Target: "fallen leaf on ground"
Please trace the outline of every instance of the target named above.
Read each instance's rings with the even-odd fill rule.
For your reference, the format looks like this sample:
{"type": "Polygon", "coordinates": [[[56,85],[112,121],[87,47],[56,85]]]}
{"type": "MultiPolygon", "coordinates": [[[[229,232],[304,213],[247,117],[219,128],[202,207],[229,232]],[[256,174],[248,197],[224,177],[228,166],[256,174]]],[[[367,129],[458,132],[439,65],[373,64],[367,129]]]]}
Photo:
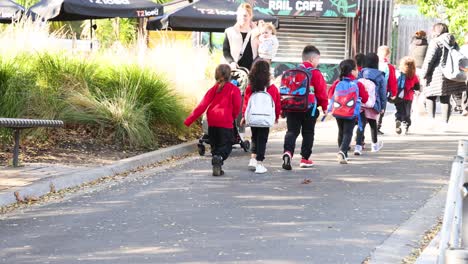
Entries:
{"type": "Polygon", "coordinates": [[[311,182],[311,180],[309,179],[304,179],[302,182],[302,184],[310,184],[311,182]]]}

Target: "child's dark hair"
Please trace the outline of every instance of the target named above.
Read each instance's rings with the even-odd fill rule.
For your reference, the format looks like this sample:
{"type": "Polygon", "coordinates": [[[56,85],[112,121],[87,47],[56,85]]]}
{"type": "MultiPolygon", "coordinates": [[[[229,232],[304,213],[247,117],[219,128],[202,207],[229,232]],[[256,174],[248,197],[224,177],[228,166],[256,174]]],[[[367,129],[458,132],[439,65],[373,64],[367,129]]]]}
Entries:
{"type": "Polygon", "coordinates": [[[251,86],[252,92],[263,91],[270,85],[270,65],[268,61],[262,59],[258,59],[260,60],[255,61],[253,65],[249,74],[249,82],[251,86]]]}
{"type": "Polygon", "coordinates": [[[365,63],[365,57],[366,57],[363,53],[359,53],[355,55],[355,59],[357,66],[362,67],[364,67],[365,63]]]}
{"type": "Polygon", "coordinates": [[[219,65],[218,65],[215,71],[215,79],[216,81],[219,85],[217,92],[221,92],[223,88],[225,83],[230,81],[230,79],[231,69],[229,65],[225,64],[221,64],[219,65]]]}
{"type": "Polygon", "coordinates": [[[308,61],[312,58],[316,58],[314,57],[320,56],[320,51],[314,46],[312,45],[308,45],[304,47],[302,54],[302,60],[304,61],[308,61]]]}
{"type": "Polygon", "coordinates": [[[356,69],[356,63],[355,61],[351,59],[347,59],[342,61],[339,66],[340,70],[340,80],[349,75],[353,72],[352,71],[356,69]]]}
{"type": "Polygon", "coordinates": [[[365,62],[365,66],[363,67],[368,68],[379,69],[379,58],[377,54],[375,53],[369,53],[366,55],[365,62]]]}

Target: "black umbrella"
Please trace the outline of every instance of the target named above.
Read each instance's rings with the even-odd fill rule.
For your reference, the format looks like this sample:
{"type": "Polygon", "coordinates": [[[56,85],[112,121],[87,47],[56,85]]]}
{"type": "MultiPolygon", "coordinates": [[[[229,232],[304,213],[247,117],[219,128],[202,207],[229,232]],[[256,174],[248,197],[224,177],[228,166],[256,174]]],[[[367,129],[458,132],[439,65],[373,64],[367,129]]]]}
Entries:
{"type": "Polygon", "coordinates": [[[43,0],[32,6],[29,10],[46,20],[57,21],[67,21],[93,19],[121,17],[122,18],[138,18],[162,15],[163,13],[163,6],[148,0],[43,0]]]}
{"type": "Polygon", "coordinates": [[[142,18],[152,16],[163,15],[163,6],[148,0],[43,0],[33,6],[28,10],[45,20],[56,21],[91,20],[90,34],[91,36],[91,50],[92,48],[92,34],[94,26],[92,24],[92,19],[113,18],[117,17],[124,18],[142,18]]]}
{"type": "MultiPolygon", "coordinates": [[[[235,24],[236,20],[236,11],[239,5],[239,3],[234,0],[200,0],[168,14],[159,16],[155,18],[150,19],[147,24],[147,29],[150,30],[169,29],[181,31],[223,32],[227,28],[235,24]]],[[[278,29],[279,23],[277,17],[261,13],[254,8],[254,20],[263,20],[267,22],[272,22],[278,29]]]]}
{"type": "Polygon", "coordinates": [[[12,1],[8,0],[0,0],[0,23],[10,23],[22,13],[25,11],[24,7],[12,1]]]}

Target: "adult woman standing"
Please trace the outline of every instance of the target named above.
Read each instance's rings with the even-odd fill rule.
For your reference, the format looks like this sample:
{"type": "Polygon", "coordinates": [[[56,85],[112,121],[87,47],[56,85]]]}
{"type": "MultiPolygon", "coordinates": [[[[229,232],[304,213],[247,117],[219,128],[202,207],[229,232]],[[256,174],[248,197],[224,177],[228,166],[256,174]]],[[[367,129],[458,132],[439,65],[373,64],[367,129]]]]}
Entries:
{"type": "MultiPolygon", "coordinates": [[[[427,36],[425,31],[419,30],[413,35],[410,46],[409,51],[409,56],[413,58],[415,62],[416,69],[416,73],[419,79],[422,79],[421,73],[421,69],[427,52],[428,46],[427,36]]],[[[425,113],[425,101],[426,99],[423,93],[419,93],[414,95],[413,105],[413,109],[415,109],[417,114],[425,113]]],[[[423,92],[422,86],[419,92],[423,92]]]]}
{"type": "Polygon", "coordinates": [[[257,56],[258,42],[253,34],[252,30],[256,28],[256,25],[252,22],[253,14],[252,6],[247,3],[242,3],[237,10],[237,21],[235,25],[226,29],[225,32],[225,39],[223,45],[223,54],[225,59],[233,69],[237,67],[244,67],[250,70],[251,67],[254,60],[257,56]]]}
{"type": "Polygon", "coordinates": [[[414,36],[412,38],[411,45],[410,43],[409,56],[410,56],[414,59],[416,68],[419,69],[422,67],[424,61],[428,46],[428,43],[425,31],[420,30],[420,31],[415,32],[414,36]]]}
{"type": "Polygon", "coordinates": [[[439,97],[442,113],[443,126],[442,130],[445,130],[449,120],[451,112],[450,97],[451,95],[465,90],[466,86],[465,83],[452,81],[444,77],[442,72],[441,65],[446,59],[448,53],[444,47],[444,43],[449,45],[458,49],[458,45],[455,40],[455,39],[448,31],[447,25],[442,23],[438,23],[433,26],[433,38],[430,43],[423,63],[421,75],[426,82],[426,86],[424,92],[427,98],[426,101],[426,107],[429,114],[432,119],[435,120],[436,106],[436,99],[439,97]]]}

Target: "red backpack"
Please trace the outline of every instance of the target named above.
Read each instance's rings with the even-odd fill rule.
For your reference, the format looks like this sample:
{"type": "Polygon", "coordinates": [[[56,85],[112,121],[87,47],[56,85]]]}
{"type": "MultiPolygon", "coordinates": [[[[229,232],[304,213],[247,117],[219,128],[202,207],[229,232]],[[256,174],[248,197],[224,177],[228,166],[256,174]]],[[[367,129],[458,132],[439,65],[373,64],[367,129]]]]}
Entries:
{"type": "Polygon", "coordinates": [[[315,112],[316,106],[316,100],[314,92],[314,87],[310,87],[310,82],[312,78],[312,71],[317,69],[311,67],[307,68],[302,64],[294,69],[286,70],[282,75],[280,88],[281,104],[281,109],[286,112],[305,112],[312,107],[314,108],[313,112],[315,112]]]}

